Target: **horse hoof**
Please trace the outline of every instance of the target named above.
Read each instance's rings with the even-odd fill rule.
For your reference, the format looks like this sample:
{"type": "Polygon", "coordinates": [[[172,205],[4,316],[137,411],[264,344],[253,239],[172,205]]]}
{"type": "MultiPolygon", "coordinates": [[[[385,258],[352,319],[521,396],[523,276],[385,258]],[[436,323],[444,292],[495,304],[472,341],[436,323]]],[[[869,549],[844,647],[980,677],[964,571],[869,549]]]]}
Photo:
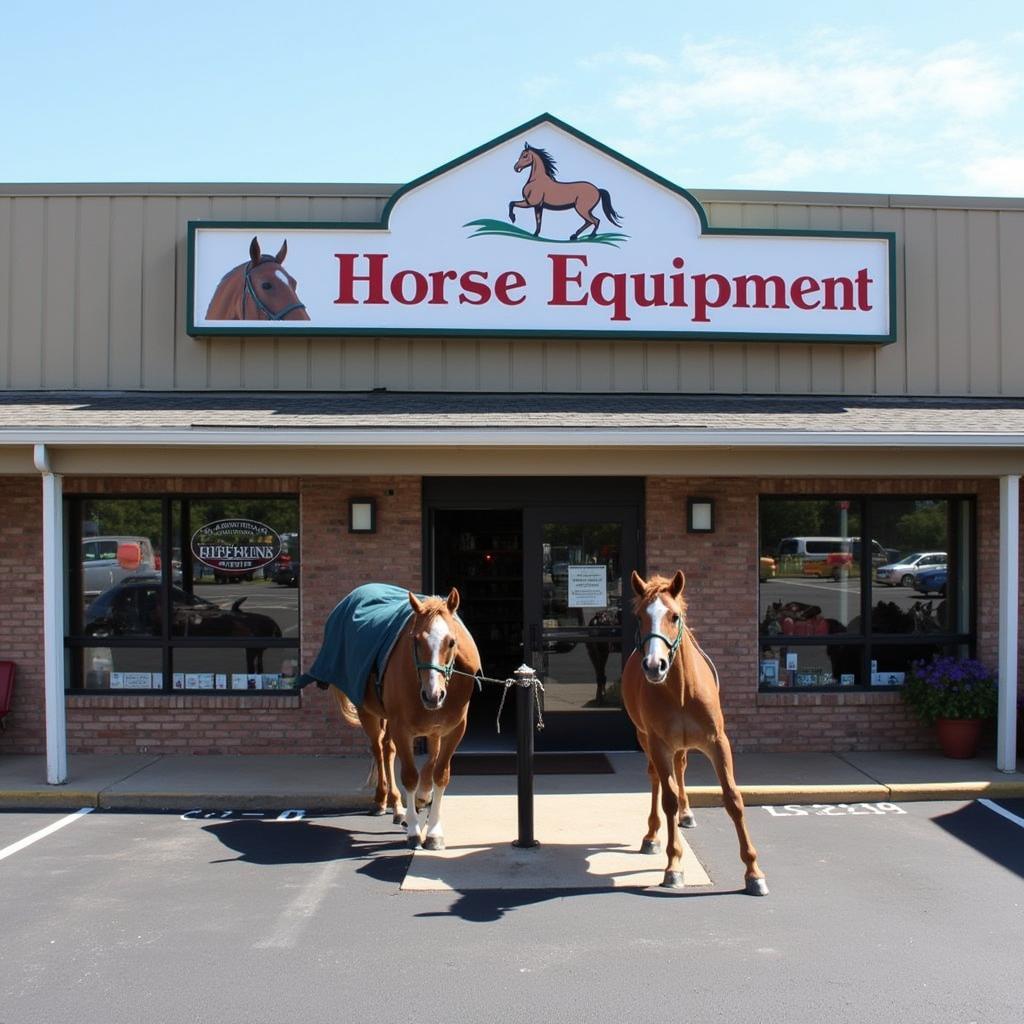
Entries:
{"type": "Polygon", "coordinates": [[[423,842],[423,849],[430,851],[440,851],[445,849],[445,841],[443,836],[427,836],[423,842]]]}
{"type": "Polygon", "coordinates": [[[764,877],[758,878],[749,878],[746,880],[745,893],[749,895],[758,896],[766,896],[769,892],[766,881],[764,877]]]}
{"type": "Polygon", "coordinates": [[[697,827],[697,822],[694,815],[688,812],[688,813],[681,815],[679,819],[679,825],[681,828],[690,829],[697,827]]]}
{"type": "Polygon", "coordinates": [[[412,850],[417,850],[422,848],[422,844],[419,836],[407,836],[406,841],[407,847],[412,850]]]}
{"type": "Polygon", "coordinates": [[[661,843],[657,840],[651,840],[645,839],[642,843],[640,852],[644,855],[653,855],[661,853],[661,843]]]}
{"type": "Polygon", "coordinates": [[[675,871],[667,870],[662,883],[662,887],[673,889],[684,888],[683,871],[675,871]]]}
{"type": "Polygon", "coordinates": [[[386,815],[388,813],[388,809],[385,807],[375,806],[368,812],[370,816],[378,817],[386,815]]]}
{"type": "Polygon", "coordinates": [[[404,814],[395,813],[393,816],[393,824],[402,826],[406,826],[406,820],[404,814]]]}

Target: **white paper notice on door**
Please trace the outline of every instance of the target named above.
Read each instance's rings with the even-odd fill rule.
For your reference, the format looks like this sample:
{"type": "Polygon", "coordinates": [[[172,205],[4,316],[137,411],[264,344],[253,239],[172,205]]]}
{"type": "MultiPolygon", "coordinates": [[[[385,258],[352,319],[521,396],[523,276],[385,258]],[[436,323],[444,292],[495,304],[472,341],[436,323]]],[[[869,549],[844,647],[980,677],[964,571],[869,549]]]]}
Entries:
{"type": "Polygon", "coordinates": [[[607,576],[606,565],[568,565],[568,608],[607,608],[607,576]]]}

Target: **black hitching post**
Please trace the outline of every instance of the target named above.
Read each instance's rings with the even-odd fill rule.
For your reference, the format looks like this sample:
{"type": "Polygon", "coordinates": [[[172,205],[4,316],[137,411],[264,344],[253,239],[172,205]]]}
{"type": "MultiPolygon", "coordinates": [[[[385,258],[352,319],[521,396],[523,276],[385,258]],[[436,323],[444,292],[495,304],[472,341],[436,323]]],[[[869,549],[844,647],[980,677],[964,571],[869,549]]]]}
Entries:
{"type": "Polygon", "coordinates": [[[534,836],[533,773],[535,705],[535,674],[532,668],[524,664],[514,672],[517,683],[517,777],[518,838],[512,845],[521,848],[531,848],[539,845],[534,836]]]}

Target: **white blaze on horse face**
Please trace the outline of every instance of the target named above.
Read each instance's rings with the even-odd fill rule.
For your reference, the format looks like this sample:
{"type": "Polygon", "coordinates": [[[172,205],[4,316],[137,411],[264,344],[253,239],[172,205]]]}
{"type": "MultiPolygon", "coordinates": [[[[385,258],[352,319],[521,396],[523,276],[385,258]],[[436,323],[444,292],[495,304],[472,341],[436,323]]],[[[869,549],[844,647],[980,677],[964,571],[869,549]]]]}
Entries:
{"type": "MultiPolygon", "coordinates": [[[[450,635],[447,625],[442,616],[438,615],[434,619],[424,641],[428,651],[427,661],[434,665],[441,666],[447,665],[451,659],[451,650],[447,642],[450,635]]],[[[443,674],[435,669],[424,669],[421,674],[421,686],[429,701],[435,704],[444,698],[446,691],[446,682],[443,674]]]]}
{"type": "Polygon", "coordinates": [[[642,667],[648,680],[654,682],[663,682],[668,670],[669,649],[665,642],[650,634],[667,636],[666,629],[670,615],[669,610],[659,597],[646,606],[645,613],[649,620],[648,632],[649,638],[643,652],[642,667]]]}
{"type": "Polygon", "coordinates": [[[291,287],[291,282],[287,274],[283,270],[279,269],[274,272],[274,273],[277,278],[288,287],[291,287]]]}

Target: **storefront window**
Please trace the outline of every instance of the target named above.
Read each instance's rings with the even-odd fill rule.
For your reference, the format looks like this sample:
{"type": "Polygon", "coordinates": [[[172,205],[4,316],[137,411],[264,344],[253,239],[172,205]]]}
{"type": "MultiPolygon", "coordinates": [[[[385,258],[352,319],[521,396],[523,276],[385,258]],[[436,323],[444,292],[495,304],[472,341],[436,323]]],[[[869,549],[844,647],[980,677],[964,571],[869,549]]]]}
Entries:
{"type": "Polygon", "coordinates": [[[971,647],[972,504],[967,500],[936,497],[902,498],[840,496],[827,498],[762,498],[760,504],[760,586],[759,590],[760,688],[869,688],[901,686],[913,661],[953,649],[971,647]]]}
{"type": "Polygon", "coordinates": [[[291,497],[205,497],[199,498],[68,498],[71,546],[81,548],[81,561],[70,560],[70,630],[67,640],[73,690],[193,691],[289,691],[298,672],[299,574],[298,500],[291,497]]]}

